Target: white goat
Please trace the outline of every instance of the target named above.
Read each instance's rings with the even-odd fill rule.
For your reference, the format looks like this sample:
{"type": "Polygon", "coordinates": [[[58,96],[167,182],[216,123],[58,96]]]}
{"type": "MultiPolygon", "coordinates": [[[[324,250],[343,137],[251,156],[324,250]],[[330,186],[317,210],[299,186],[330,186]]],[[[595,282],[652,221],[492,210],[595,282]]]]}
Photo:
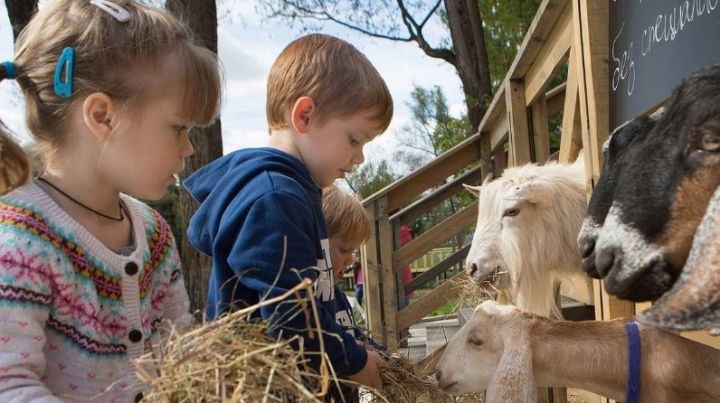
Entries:
{"type": "MultiPolygon", "coordinates": [[[[512,306],[500,305],[493,301],[486,301],[477,307],[471,320],[452,338],[436,368],[436,374],[440,387],[451,393],[458,394],[486,390],[486,402],[535,402],[535,387],[563,386],[579,388],[618,400],[625,400],[628,375],[627,335],[622,321],[593,321],[575,322],[547,319],[523,312],[512,306]]],[[[720,351],[667,332],[641,326],[641,367],[640,402],[717,402],[720,395],[720,351]]]]}
{"type": "Polygon", "coordinates": [[[581,156],[573,165],[551,162],[541,166],[533,164],[507,169],[499,179],[485,183],[480,187],[465,186],[479,197],[477,223],[471,247],[466,262],[466,272],[477,284],[487,280],[496,272],[507,272],[509,276],[508,289],[501,290],[508,300],[526,311],[548,317],[552,314],[556,317],[561,317],[559,309],[555,303],[554,282],[572,275],[580,276],[589,286],[589,280],[585,278],[580,265],[581,260],[576,241],[586,210],[586,198],[583,161],[581,156]]]}

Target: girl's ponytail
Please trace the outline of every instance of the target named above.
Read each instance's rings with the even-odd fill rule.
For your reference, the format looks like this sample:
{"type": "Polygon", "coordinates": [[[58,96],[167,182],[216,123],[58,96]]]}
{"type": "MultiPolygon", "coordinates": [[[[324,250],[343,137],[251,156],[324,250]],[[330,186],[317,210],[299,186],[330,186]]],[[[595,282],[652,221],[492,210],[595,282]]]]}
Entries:
{"type": "Polygon", "coordinates": [[[11,138],[8,130],[5,125],[0,122],[0,195],[4,194],[20,186],[29,180],[31,171],[28,159],[22,148],[11,138]]]}
{"type": "MultiPolygon", "coordinates": [[[[24,184],[30,178],[30,165],[27,157],[24,151],[12,138],[8,129],[0,120],[0,195],[4,194],[24,184]]],[[[15,66],[10,62],[0,63],[0,81],[7,79],[14,79],[16,76],[15,66]]]]}

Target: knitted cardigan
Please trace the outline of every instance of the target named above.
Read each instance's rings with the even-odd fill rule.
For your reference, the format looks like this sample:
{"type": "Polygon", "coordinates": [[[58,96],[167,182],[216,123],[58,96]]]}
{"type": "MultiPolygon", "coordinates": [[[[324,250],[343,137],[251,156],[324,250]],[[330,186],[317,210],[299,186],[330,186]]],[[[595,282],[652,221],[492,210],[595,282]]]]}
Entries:
{"type": "Polygon", "coordinates": [[[33,183],[29,183],[0,198],[0,402],[72,402],[76,401],[119,402],[137,401],[146,386],[137,378],[133,359],[156,349],[159,340],[171,325],[183,327],[190,323],[189,302],[183,283],[179,258],[170,228],[158,213],[135,199],[121,195],[132,221],[136,246],[131,255],[123,256],[111,251],[60,208],[43,190],[33,183]]]}

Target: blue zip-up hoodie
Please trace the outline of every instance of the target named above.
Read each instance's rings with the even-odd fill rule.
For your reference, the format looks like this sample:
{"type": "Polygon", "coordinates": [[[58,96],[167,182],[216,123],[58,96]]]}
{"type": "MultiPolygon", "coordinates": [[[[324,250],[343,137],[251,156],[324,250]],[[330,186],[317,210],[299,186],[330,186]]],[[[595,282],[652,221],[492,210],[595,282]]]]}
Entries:
{"type": "MultiPolygon", "coordinates": [[[[240,150],[222,157],[197,171],[183,183],[186,188],[201,205],[191,219],[187,232],[189,241],[200,251],[212,257],[212,267],[206,312],[207,319],[215,319],[237,307],[241,308],[283,293],[297,285],[302,277],[311,279],[314,283],[325,349],[337,373],[342,376],[354,375],[365,366],[367,359],[366,351],[357,345],[354,339],[338,322],[346,315],[338,312],[326,228],[321,205],[322,190],[316,185],[307,168],[299,159],[273,148],[257,148],[240,150]]],[[[319,351],[319,341],[316,333],[309,337],[306,318],[299,304],[293,301],[260,308],[260,317],[269,324],[271,336],[287,338],[298,334],[303,336],[305,351],[319,351]]],[[[311,362],[317,369],[320,358],[311,353],[311,362]]]]}

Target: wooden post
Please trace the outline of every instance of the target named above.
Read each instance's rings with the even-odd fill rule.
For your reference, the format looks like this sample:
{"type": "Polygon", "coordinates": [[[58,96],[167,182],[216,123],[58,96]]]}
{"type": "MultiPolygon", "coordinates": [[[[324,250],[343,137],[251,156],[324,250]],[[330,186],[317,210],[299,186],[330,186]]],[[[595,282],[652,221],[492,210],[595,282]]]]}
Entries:
{"type": "Polygon", "coordinates": [[[510,129],[510,161],[512,166],[522,165],[531,161],[530,140],[529,135],[526,104],[525,103],[525,88],[524,83],[520,80],[511,79],[507,81],[505,93],[506,101],[506,107],[510,129]]]}
{"type": "Polygon", "coordinates": [[[481,174],[483,180],[492,172],[491,163],[491,158],[492,152],[489,133],[482,133],[480,139],[480,152],[481,158],[480,162],[481,166],[481,174]]]}
{"type": "MultiPolygon", "coordinates": [[[[609,55],[609,42],[608,38],[609,26],[609,3],[604,1],[573,0],[574,40],[575,62],[578,75],[578,89],[581,123],[582,140],[586,171],[586,184],[589,197],[600,173],[602,161],[601,147],[608,135],[609,127],[609,84],[607,59],[609,55]]],[[[635,313],[634,304],[609,295],[602,289],[600,282],[594,282],[601,292],[596,292],[596,318],[605,320],[617,318],[631,319],[635,313]]]]}
{"type": "Polygon", "coordinates": [[[548,159],[550,154],[549,143],[548,117],[547,110],[547,104],[545,95],[543,94],[535,101],[531,108],[532,114],[533,139],[535,152],[535,161],[539,164],[544,164],[548,159]]]}
{"type": "Polygon", "coordinates": [[[389,221],[388,204],[388,196],[383,196],[377,201],[378,205],[377,223],[379,240],[378,244],[380,260],[379,271],[382,279],[381,294],[384,317],[383,319],[384,339],[386,345],[390,351],[396,351],[399,345],[396,321],[398,309],[397,297],[396,278],[392,265],[393,243],[392,229],[389,221]]]}
{"type": "Polygon", "coordinates": [[[500,177],[507,166],[507,158],[506,153],[504,147],[504,143],[502,143],[497,146],[493,152],[494,159],[494,163],[493,170],[495,177],[500,177]]]}
{"type": "Polygon", "coordinates": [[[577,157],[580,149],[581,141],[579,114],[578,83],[579,79],[577,58],[577,50],[574,45],[570,52],[569,61],[568,76],[566,84],[563,114],[561,140],[559,156],[559,162],[564,163],[572,163],[577,157]]]}
{"type": "Polygon", "coordinates": [[[378,244],[379,240],[378,227],[379,218],[377,212],[378,202],[374,201],[371,205],[365,207],[366,212],[372,221],[371,232],[371,237],[364,245],[361,252],[361,262],[365,277],[364,291],[367,310],[367,323],[368,329],[372,334],[373,338],[381,344],[385,344],[385,337],[383,323],[383,319],[384,315],[381,295],[382,282],[379,267],[379,249],[378,244]]]}

